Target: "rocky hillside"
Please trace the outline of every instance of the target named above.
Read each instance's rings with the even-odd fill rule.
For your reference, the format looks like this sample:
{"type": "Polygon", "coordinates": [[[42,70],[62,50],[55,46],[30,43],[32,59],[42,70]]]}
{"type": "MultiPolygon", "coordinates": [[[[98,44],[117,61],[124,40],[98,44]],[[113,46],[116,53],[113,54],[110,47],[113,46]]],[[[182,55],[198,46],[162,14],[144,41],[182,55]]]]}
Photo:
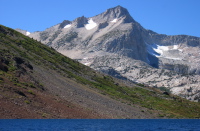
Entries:
{"type": "Polygon", "coordinates": [[[132,18],[127,10],[120,6],[109,9],[103,13],[90,18],[87,18],[83,16],[71,21],[65,20],[61,23],[51,27],[41,32],[35,32],[31,33],[22,31],[21,32],[55,49],[59,52],[86,65],[91,67],[96,70],[107,73],[118,78],[128,79],[132,81],[145,84],[156,87],[167,87],[172,93],[194,101],[199,101],[200,97],[199,91],[200,79],[199,80],[200,70],[199,65],[200,61],[199,56],[200,58],[200,38],[196,37],[183,35],[171,36],[156,33],[150,30],[145,29],[137,22],[132,18]]]}
{"type": "Polygon", "coordinates": [[[42,44],[11,29],[0,25],[0,76],[0,118],[200,118],[200,104],[186,100],[168,93],[166,88],[162,88],[163,91],[139,84],[134,84],[128,81],[123,81],[95,71],[88,67],[68,58],[57,52],[54,49],[42,44]]]}

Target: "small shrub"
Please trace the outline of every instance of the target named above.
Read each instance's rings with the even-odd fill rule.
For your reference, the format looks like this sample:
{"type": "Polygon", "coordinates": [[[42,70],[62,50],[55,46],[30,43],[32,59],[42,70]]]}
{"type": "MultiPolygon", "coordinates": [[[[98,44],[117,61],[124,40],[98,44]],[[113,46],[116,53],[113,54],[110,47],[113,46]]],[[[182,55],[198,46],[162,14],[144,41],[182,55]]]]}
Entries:
{"type": "Polygon", "coordinates": [[[4,79],[0,77],[0,83],[4,82],[4,79]]]}
{"type": "Polygon", "coordinates": [[[22,84],[25,86],[28,86],[28,84],[23,82],[22,84]]]}
{"type": "Polygon", "coordinates": [[[27,87],[23,86],[22,87],[22,88],[27,89],[27,87]]]}
{"type": "Polygon", "coordinates": [[[169,93],[171,93],[170,89],[169,89],[165,87],[160,87],[159,89],[162,91],[169,93]]]}
{"type": "Polygon", "coordinates": [[[28,90],[28,94],[29,93],[33,95],[35,95],[35,94],[32,90],[28,90]]]}
{"type": "Polygon", "coordinates": [[[21,87],[21,84],[19,83],[15,83],[13,84],[19,87],[21,87]]]}
{"type": "Polygon", "coordinates": [[[18,69],[14,66],[9,66],[8,70],[10,71],[14,71],[18,69]]]}
{"type": "Polygon", "coordinates": [[[33,88],[37,88],[32,84],[33,83],[29,84],[29,87],[33,88]]]}
{"type": "Polygon", "coordinates": [[[27,104],[30,104],[31,102],[27,100],[23,101],[27,104]]]}
{"type": "Polygon", "coordinates": [[[146,87],[144,86],[146,85],[139,83],[137,85],[142,87],[146,87]]]}
{"type": "Polygon", "coordinates": [[[16,77],[12,77],[11,80],[13,82],[18,83],[19,82],[17,78],[16,77]]]}
{"type": "Polygon", "coordinates": [[[42,117],[46,117],[47,115],[48,114],[44,113],[43,112],[42,117]]]}
{"type": "Polygon", "coordinates": [[[44,87],[43,84],[39,83],[40,88],[41,87],[44,87]]]}
{"type": "Polygon", "coordinates": [[[163,114],[159,114],[159,117],[165,117],[165,115],[163,114]]]}

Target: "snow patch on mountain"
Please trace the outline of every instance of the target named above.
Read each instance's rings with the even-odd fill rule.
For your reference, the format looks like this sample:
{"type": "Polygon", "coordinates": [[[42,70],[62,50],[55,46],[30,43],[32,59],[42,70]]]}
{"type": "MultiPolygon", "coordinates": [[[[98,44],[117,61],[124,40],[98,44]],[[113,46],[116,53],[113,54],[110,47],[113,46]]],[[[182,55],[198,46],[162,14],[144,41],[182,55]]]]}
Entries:
{"type": "Polygon", "coordinates": [[[183,49],[177,49],[181,52],[183,52],[183,49]]]}
{"type": "Polygon", "coordinates": [[[177,58],[169,57],[163,57],[167,59],[178,60],[183,60],[181,58],[177,58]]]}
{"type": "Polygon", "coordinates": [[[146,44],[147,46],[147,50],[149,54],[155,56],[156,57],[160,57],[168,59],[177,60],[182,60],[182,59],[178,57],[174,57],[166,55],[167,52],[171,50],[177,50],[178,49],[178,45],[174,45],[172,49],[171,49],[167,46],[162,46],[155,44],[153,44],[149,45],[151,44],[146,44]]]}
{"type": "Polygon", "coordinates": [[[178,45],[174,45],[173,49],[178,49],[178,45]]]}
{"type": "Polygon", "coordinates": [[[112,23],[116,23],[117,21],[116,17],[115,19],[110,22],[112,23]]]}
{"type": "Polygon", "coordinates": [[[169,48],[165,46],[161,46],[154,44],[149,45],[151,44],[145,44],[147,45],[147,49],[148,53],[152,55],[157,57],[161,57],[162,56],[164,51],[168,51],[169,49],[169,48]]]}
{"type": "Polygon", "coordinates": [[[168,51],[170,49],[166,46],[160,46],[155,44],[153,47],[153,50],[162,56],[164,51],[168,51]]]}
{"type": "Polygon", "coordinates": [[[27,31],[26,34],[26,36],[30,35],[31,33],[27,31]]]}
{"type": "Polygon", "coordinates": [[[92,63],[89,62],[87,63],[82,63],[87,66],[88,66],[92,63]]]}
{"type": "Polygon", "coordinates": [[[97,22],[96,24],[91,18],[88,22],[89,23],[85,25],[85,28],[88,30],[90,30],[96,27],[97,26],[97,22]]]}
{"type": "Polygon", "coordinates": [[[64,28],[68,28],[71,27],[71,24],[69,24],[64,27],[64,28]]]}

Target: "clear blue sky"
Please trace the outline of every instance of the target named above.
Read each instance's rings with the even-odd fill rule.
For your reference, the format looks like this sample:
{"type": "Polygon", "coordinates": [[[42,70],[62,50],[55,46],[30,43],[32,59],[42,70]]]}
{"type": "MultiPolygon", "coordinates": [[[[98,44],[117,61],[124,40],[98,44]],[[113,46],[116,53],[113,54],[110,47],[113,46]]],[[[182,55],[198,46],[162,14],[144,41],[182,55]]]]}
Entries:
{"type": "Polygon", "coordinates": [[[78,17],[83,16],[90,17],[94,16],[103,12],[107,9],[120,5],[128,9],[129,12],[134,19],[141,24],[144,28],[152,30],[159,33],[170,35],[186,34],[187,35],[197,36],[200,37],[200,0],[0,0],[0,24],[13,28],[20,28],[31,32],[36,31],[41,31],[47,28],[62,22],[64,20],[73,20],[78,17]]]}

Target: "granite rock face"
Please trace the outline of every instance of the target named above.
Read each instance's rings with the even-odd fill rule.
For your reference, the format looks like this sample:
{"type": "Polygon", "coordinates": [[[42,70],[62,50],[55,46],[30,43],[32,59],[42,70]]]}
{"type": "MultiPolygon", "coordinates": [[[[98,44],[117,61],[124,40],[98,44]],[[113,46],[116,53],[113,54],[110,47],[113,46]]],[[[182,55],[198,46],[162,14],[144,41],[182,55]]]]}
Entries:
{"type": "MultiPolygon", "coordinates": [[[[119,5],[117,7],[109,9],[103,13],[90,18],[87,18],[83,16],[71,21],[65,20],[61,23],[51,27],[41,32],[34,32],[27,35],[30,37],[38,40],[65,55],[95,69],[109,74],[122,79],[126,78],[132,81],[156,87],[166,87],[174,94],[179,95],[193,101],[200,101],[200,81],[199,77],[200,73],[200,38],[186,35],[169,36],[153,32],[153,31],[144,29],[141,25],[132,18],[127,10],[119,5]]],[[[17,30],[23,33],[28,33],[19,30],[17,30]]]]}

